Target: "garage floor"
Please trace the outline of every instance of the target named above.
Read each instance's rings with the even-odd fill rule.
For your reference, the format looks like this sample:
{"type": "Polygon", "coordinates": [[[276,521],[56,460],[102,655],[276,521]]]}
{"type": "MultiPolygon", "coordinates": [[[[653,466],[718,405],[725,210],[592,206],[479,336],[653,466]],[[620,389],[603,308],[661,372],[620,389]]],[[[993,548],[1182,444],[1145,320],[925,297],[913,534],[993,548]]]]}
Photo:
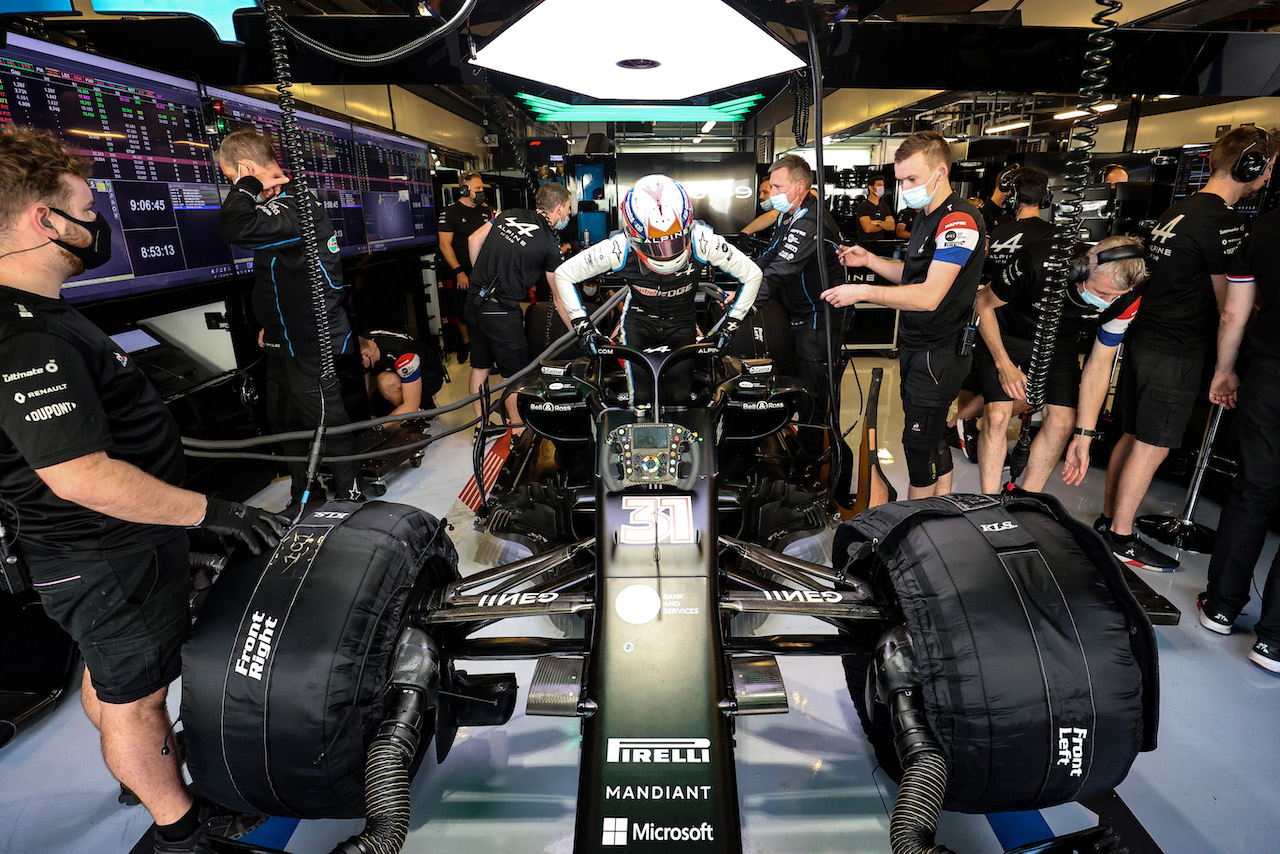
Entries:
{"type": "MultiPolygon", "coordinates": [[[[1196,621],[1194,597],[1204,584],[1208,556],[1183,554],[1183,571],[1142,577],[1183,611],[1180,625],[1159,628],[1162,690],[1160,749],[1140,756],[1118,793],[1155,843],[1126,838],[1133,853],[1200,854],[1274,850],[1280,831],[1280,816],[1268,788],[1280,767],[1280,679],[1246,661],[1257,603],[1246,611],[1235,634],[1225,637],[1205,631],[1196,621]]],[[[895,787],[877,767],[849,699],[840,667],[834,659],[783,659],[791,714],[739,719],[737,765],[745,851],[755,854],[839,854],[889,851],[888,818],[895,787]]],[[[571,852],[578,767],[578,729],[575,721],[524,716],[523,695],[509,726],[463,730],[444,766],[426,765],[413,784],[413,817],[406,852],[571,852]]],[[[0,752],[0,851],[49,854],[126,854],[147,833],[150,821],[143,808],[117,805],[117,786],[98,757],[96,734],[73,699],[0,752]]],[[[452,521],[465,572],[514,560],[523,550],[471,530],[471,512],[456,499],[470,475],[469,429],[431,446],[421,469],[403,468],[392,476],[386,499],[415,505],[452,521]]],[[[1096,815],[1075,804],[1042,812],[984,817],[944,813],[938,840],[961,854],[993,854],[1051,833],[1064,833],[1097,824],[1096,815]]],[[[885,366],[881,438],[884,471],[902,495],[907,485],[899,438],[902,424],[896,360],[860,356],[855,363],[864,389],[873,365],[885,366]]],[[[362,827],[360,822],[271,820],[250,838],[292,852],[326,852],[362,827]]],[[[1090,523],[1099,511],[1105,471],[1095,467],[1080,488],[1050,486],[1076,517],[1090,523]]],[[[1184,489],[1157,481],[1141,512],[1177,514],[1184,489]]],[[[809,559],[829,557],[830,533],[797,543],[789,550],[809,559]]],[[[956,491],[978,491],[977,470],[957,453],[956,491]]],[[[861,409],[851,371],[845,378],[843,422],[851,424],[861,409]]],[[[454,365],[453,380],[437,398],[443,403],[465,395],[466,369],[454,365]]],[[[287,501],[287,485],[278,481],[254,500],[276,509],[287,501]]],[[[518,662],[491,670],[515,670],[525,693],[533,664],[518,662]]],[[[459,411],[432,423],[435,435],[471,416],[459,411]]],[[[1215,525],[1219,508],[1206,501],[1198,512],[1199,522],[1215,525]]],[[[1277,541],[1272,535],[1261,566],[1267,566],[1277,541]]],[[[789,627],[772,617],[762,631],[789,627]]],[[[178,690],[170,702],[176,715],[178,690]]]]}

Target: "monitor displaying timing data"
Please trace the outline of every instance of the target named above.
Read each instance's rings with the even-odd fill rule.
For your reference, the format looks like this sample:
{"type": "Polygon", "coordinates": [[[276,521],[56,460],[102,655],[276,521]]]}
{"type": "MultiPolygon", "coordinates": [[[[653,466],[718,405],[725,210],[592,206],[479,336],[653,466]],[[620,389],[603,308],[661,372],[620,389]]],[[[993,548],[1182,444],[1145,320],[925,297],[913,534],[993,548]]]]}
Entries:
{"type": "MultiPolygon", "coordinates": [[[[299,111],[298,123],[302,138],[303,156],[302,170],[308,186],[320,201],[332,220],[343,255],[361,254],[367,250],[364,216],[361,205],[360,183],[356,165],[356,152],[351,126],[348,122],[299,111]]],[[[278,105],[244,95],[210,87],[205,90],[209,98],[223,104],[223,117],[228,134],[248,127],[271,139],[283,164],[286,155],[280,150],[280,132],[282,114],[278,105]]],[[[246,272],[252,269],[252,253],[239,247],[233,247],[237,272],[246,272]]]]}
{"type": "Polygon", "coordinates": [[[220,197],[195,85],[188,81],[10,34],[7,47],[0,49],[0,126],[27,126],[52,132],[72,151],[93,161],[89,182],[95,198],[95,210],[110,220],[113,231],[112,259],[106,264],[67,281],[63,293],[73,302],[97,300],[234,275],[230,249],[218,236],[220,197]]]}
{"type": "Polygon", "coordinates": [[[361,199],[369,249],[376,250],[426,243],[436,240],[436,217],[432,190],[431,157],[427,144],[410,138],[356,126],[354,132],[357,169],[360,179],[361,199]]]}

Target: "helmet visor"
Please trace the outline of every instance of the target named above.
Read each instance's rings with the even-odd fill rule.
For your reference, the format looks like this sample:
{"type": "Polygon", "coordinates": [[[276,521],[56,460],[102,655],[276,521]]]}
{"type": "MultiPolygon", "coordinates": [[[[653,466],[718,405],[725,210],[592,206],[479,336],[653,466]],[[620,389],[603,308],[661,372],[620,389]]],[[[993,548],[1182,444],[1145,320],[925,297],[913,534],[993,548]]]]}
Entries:
{"type": "Polygon", "coordinates": [[[652,260],[659,261],[673,260],[681,256],[689,246],[689,231],[683,230],[677,233],[659,238],[642,239],[632,238],[632,244],[636,251],[652,260]]]}

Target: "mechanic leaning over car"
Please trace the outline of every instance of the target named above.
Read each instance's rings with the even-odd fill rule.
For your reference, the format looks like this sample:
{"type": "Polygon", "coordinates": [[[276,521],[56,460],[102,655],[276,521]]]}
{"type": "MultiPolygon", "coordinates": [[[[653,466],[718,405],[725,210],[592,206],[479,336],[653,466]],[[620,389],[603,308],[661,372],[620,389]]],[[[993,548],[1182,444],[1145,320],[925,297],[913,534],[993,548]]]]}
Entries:
{"type": "MultiPolygon", "coordinates": [[[[761,279],[760,269],[743,253],[704,224],[693,220],[692,203],[682,185],[665,175],[655,174],[639,178],[625,194],[620,205],[622,230],[564,262],[556,269],[554,278],[557,309],[579,337],[584,349],[593,353],[603,338],[582,307],[575,285],[590,278],[610,271],[619,274],[630,286],[620,322],[621,343],[644,350],[666,346],[673,350],[696,341],[695,300],[698,284],[707,265],[714,265],[742,283],[714,340],[721,352],[727,349],[742,320],[754,303],[761,279]]],[[[689,372],[677,370],[671,377],[669,401],[683,405],[690,397],[689,372]]],[[[648,402],[642,390],[637,403],[648,402]]]]}
{"type": "MultiPolygon", "coordinates": [[[[324,299],[330,340],[319,342],[307,253],[301,242],[299,207],[303,203],[297,185],[282,171],[272,142],[248,128],[226,136],[215,155],[220,169],[234,186],[222,204],[219,234],[228,242],[253,251],[255,280],[251,297],[255,318],[263,327],[261,343],[266,357],[265,404],[267,421],[274,431],[315,430],[321,419],[328,428],[349,423],[338,381],[322,380],[321,347],[331,348],[337,368],[350,375],[359,373],[358,343],[344,305],[343,273],[335,229],[327,212],[313,194],[306,197],[313,213],[324,286],[324,299]]],[[[363,496],[358,480],[360,462],[330,463],[336,483],[335,492],[340,500],[358,500],[363,496]]],[[[291,503],[298,506],[307,489],[305,462],[286,463],[291,476],[291,503]]],[[[354,453],[354,434],[334,434],[327,439],[327,452],[338,456],[354,453]]],[[[307,440],[279,443],[286,454],[306,457],[307,440]]]]}
{"type": "Polygon", "coordinates": [[[181,672],[180,650],[190,624],[187,525],[242,539],[254,552],[275,547],[286,520],[264,511],[182,489],[185,466],[177,425],[146,376],[116,344],[59,296],[64,281],[109,261],[112,245],[110,221],[93,210],[95,198],[85,179],[91,164],[69,154],[53,137],[20,128],[0,134],[0,410],[0,496],[17,515],[17,542],[44,609],[76,641],[86,666],[80,696],[87,716],[100,731],[102,754],[112,774],[136,794],[155,819],[155,852],[191,852],[206,834],[239,837],[262,821],[261,816],[239,816],[187,792],[179,769],[180,751],[169,747],[171,726],[165,703],[168,686],[181,672]]]}
{"type": "MultiPolygon", "coordinates": [[[[475,231],[469,239],[469,251],[474,263],[464,314],[471,338],[470,394],[476,395],[494,367],[502,375],[509,378],[528,364],[529,356],[520,303],[528,297],[529,290],[542,276],[554,288],[554,272],[561,262],[559,233],[565,228],[572,213],[572,198],[566,187],[551,181],[539,187],[535,199],[536,210],[520,209],[507,210],[475,231]]],[[[505,398],[510,424],[520,427],[515,395],[505,398]]],[[[478,398],[473,404],[478,418],[483,418],[482,402],[478,398]]]]}
{"type": "Polygon", "coordinates": [[[830,288],[821,297],[838,307],[866,301],[900,310],[900,367],[904,420],[903,442],[910,482],[909,499],[948,494],[951,490],[952,455],[945,435],[948,411],[972,362],[967,333],[985,257],[985,227],[977,208],[953,192],[949,180],[952,155],[944,136],[925,130],[911,134],[896,151],[894,168],[905,204],[918,210],[903,261],[882,258],[859,246],[841,247],[841,261],[848,266],[865,267],[899,286],[852,284],[830,288]]]}
{"type": "MultiPolygon", "coordinates": [[[[845,280],[834,249],[840,236],[839,228],[829,212],[823,211],[823,228],[827,241],[820,250],[817,243],[818,199],[812,192],[814,175],[808,163],[797,155],[785,154],[770,166],[771,202],[779,214],[770,245],[758,259],[763,272],[762,293],[782,301],[794,333],[796,373],[815,403],[813,412],[801,413],[801,419],[811,424],[826,423],[829,403],[829,361],[835,358],[841,344],[842,330],[832,330],[829,351],[825,314],[820,297],[822,282],[819,264],[826,264],[829,283],[845,280]]],[[[797,437],[808,452],[821,451],[822,430],[802,428],[797,437]]]]}

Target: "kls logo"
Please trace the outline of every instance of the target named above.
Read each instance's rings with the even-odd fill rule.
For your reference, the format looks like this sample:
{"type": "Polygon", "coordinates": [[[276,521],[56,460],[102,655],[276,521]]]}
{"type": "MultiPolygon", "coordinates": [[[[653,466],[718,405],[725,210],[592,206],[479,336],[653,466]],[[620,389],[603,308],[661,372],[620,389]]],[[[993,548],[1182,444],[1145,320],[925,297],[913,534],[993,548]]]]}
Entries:
{"type": "Polygon", "coordinates": [[[985,524],[980,525],[982,532],[986,533],[1010,530],[1020,527],[1016,523],[1011,520],[1007,520],[1002,522],[985,524]]]}
{"type": "Polygon", "coordinates": [[[339,520],[347,518],[350,514],[345,512],[325,511],[317,511],[310,515],[313,519],[330,519],[339,520]]]}

